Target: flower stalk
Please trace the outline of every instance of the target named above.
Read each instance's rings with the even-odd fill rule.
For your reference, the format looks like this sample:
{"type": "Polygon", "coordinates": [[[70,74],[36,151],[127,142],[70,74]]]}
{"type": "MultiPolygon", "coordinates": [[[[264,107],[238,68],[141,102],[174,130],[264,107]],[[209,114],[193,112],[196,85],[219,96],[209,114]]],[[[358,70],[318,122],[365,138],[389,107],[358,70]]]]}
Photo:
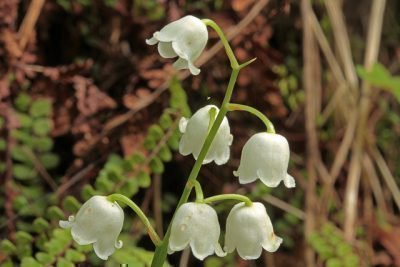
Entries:
{"type": "MultiPolygon", "coordinates": [[[[242,67],[247,66],[246,63],[240,66],[224,34],[218,25],[213,21],[208,19],[204,19],[203,22],[215,30],[220,38],[231,64],[232,71],[222,104],[217,116],[207,136],[202,148],[190,174],[183,192],[174,213],[174,217],[178,208],[188,201],[188,198],[195,183],[203,162],[223,120],[228,111],[228,103],[230,102],[234,87],[239,73],[242,67]]],[[[157,246],[155,252],[151,267],[160,267],[164,264],[167,254],[169,240],[171,233],[171,225],[170,223],[164,238],[159,246],[157,246]]]]}
{"type": "Polygon", "coordinates": [[[236,200],[240,202],[244,202],[246,206],[250,206],[249,207],[253,205],[252,201],[247,197],[243,195],[237,194],[219,194],[221,195],[217,195],[210,197],[204,199],[203,202],[204,203],[208,204],[213,202],[227,200],[236,200]]]}
{"type": "Polygon", "coordinates": [[[267,132],[269,133],[276,134],[274,126],[270,120],[261,112],[254,108],[250,106],[239,104],[233,103],[229,103],[228,106],[228,110],[231,111],[246,111],[254,115],[260,119],[265,125],[267,129],[267,132]]]}
{"type": "Polygon", "coordinates": [[[114,194],[107,196],[107,200],[114,202],[114,201],[123,203],[130,207],[138,216],[145,226],[147,230],[149,236],[155,246],[159,246],[161,244],[161,240],[147,217],[140,208],[140,207],[135,204],[132,200],[125,196],[121,194],[114,194]]]}

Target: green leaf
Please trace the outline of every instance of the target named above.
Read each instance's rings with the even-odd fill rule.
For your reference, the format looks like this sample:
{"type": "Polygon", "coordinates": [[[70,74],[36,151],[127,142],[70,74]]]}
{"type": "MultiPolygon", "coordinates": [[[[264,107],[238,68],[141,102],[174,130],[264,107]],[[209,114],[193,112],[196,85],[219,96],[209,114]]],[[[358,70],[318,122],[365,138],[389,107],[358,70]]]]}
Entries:
{"type": "Polygon", "coordinates": [[[32,257],[23,257],[21,263],[21,267],[42,267],[42,264],[41,264],[32,257]]]}
{"type": "Polygon", "coordinates": [[[34,120],[33,125],[33,131],[36,135],[41,136],[45,136],[49,134],[53,127],[52,122],[50,119],[46,118],[38,118],[34,120]]]}
{"type": "Polygon", "coordinates": [[[137,193],[138,191],[138,182],[134,179],[130,179],[123,184],[125,185],[121,187],[119,191],[120,191],[120,193],[128,197],[130,197],[137,193]]]}
{"type": "Polygon", "coordinates": [[[12,260],[10,259],[8,259],[4,261],[0,264],[0,267],[13,267],[14,265],[12,260]]]}
{"type": "Polygon", "coordinates": [[[32,242],[33,241],[33,237],[29,233],[22,231],[18,231],[15,236],[16,236],[16,240],[17,246],[21,244],[28,244],[32,242]]]}
{"type": "Polygon", "coordinates": [[[14,146],[11,151],[11,155],[13,160],[19,161],[25,163],[29,164],[27,165],[31,165],[32,162],[29,156],[26,151],[26,150],[27,149],[22,146],[14,146]]]}
{"type": "Polygon", "coordinates": [[[140,164],[145,162],[146,158],[142,153],[138,152],[137,152],[133,154],[128,158],[128,160],[129,162],[134,165],[136,164],[140,164]]]}
{"type": "Polygon", "coordinates": [[[362,66],[358,65],[356,68],[358,74],[361,78],[369,83],[374,86],[381,87],[393,93],[399,103],[400,101],[400,76],[392,76],[388,70],[380,63],[373,64],[373,66],[369,72],[362,66]]]}
{"type": "Polygon", "coordinates": [[[172,157],[172,154],[169,148],[167,147],[169,146],[163,145],[160,149],[159,153],[158,154],[162,161],[167,162],[171,161],[172,157]]]}
{"type": "Polygon", "coordinates": [[[17,116],[17,118],[19,122],[21,127],[24,128],[30,128],[32,124],[32,120],[31,117],[23,113],[18,113],[17,116]]]}
{"type": "Polygon", "coordinates": [[[46,99],[39,99],[35,101],[31,105],[29,113],[34,117],[38,117],[49,116],[52,110],[52,105],[50,100],[46,99]]]}
{"type": "Polygon", "coordinates": [[[150,162],[150,164],[149,165],[153,173],[154,172],[156,174],[162,174],[164,171],[164,165],[162,161],[158,157],[154,157],[150,162]]]}
{"type": "Polygon", "coordinates": [[[50,151],[53,147],[53,141],[51,138],[47,137],[38,137],[32,140],[33,141],[32,144],[34,149],[40,152],[46,152],[50,151]]]}
{"type": "Polygon", "coordinates": [[[91,198],[91,197],[100,194],[91,186],[93,185],[87,184],[82,188],[81,195],[84,200],[87,200],[91,198]]]}
{"type": "Polygon", "coordinates": [[[13,167],[13,176],[18,179],[21,180],[29,180],[34,178],[37,177],[37,172],[33,167],[24,165],[22,164],[14,164],[13,167]]]}
{"type": "Polygon", "coordinates": [[[27,111],[30,105],[31,99],[29,95],[25,93],[20,93],[17,97],[14,102],[16,108],[20,111],[27,111]]]}
{"type": "Polygon", "coordinates": [[[75,265],[70,261],[63,258],[59,258],[57,262],[57,265],[55,266],[60,267],[74,267],[75,265]]]}
{"type": "Polygon", "coordinates": [[[32,249],[31,244],[22,244],[17,246],[17,249],[16,253],[19,258],[23,258],[32,255],[32,249]]]}
{"type": "Polygon", "coordinates": [[[16,252],[16,247],[10,240],[6,239],[5,239],[1,241],[0,246],[0,250],[5,253],[9,255],[16,252]]]}
{"type": "Polygon", "coordinates": [[[167,143],[173,151],[174,150],[178,150],[179,146],[179,142],[180,140],[181,134],[178,129],[175,129],[175,130],[172,134],[167,143]]]}
{"type": "Polygon", "coordinates": [[[173,124],[173,121],[171,117],[168,113],[164,112],[160,117],[159,121],[160,125],[162,128],[162,129],[166,130],[170,128],[173,124]]]}
{"type": "Polygon", "coordinates": [[[49,228],[49,223],[43,218],[39,217],[35,219],[33,223],[33,227],[35,232],[39,233],[43,232],[49,228]]]}
{"type": "Polygon", "coordinates": [[[148,131],[148,135],[149,135],[154,139],[157,141],[161,139],[164,135],[164,131],[163,130],[159,125],[155,124],[150,127],[149,127],[148,131]]]}
{"type": "Polygon", "coordinates": [[[44,154],[39,156],[39,159],[40,161],[46,169],[52,169],[58,166],[59,162],[59,157],[57,154],[53,153],[46,153],[44,154]]]}
{"type": "Polygon", "coordinates": [[[32,146],[33,142],[32,136],[31,134],[24,131],[14,129],[14,130],[11,131],[11,136],[16,139],[16,140],[21,142],[29,146],[32,146]]]}
{"type": "Polygon", "coordinates": [[[59,207],[55,206],[52,206],[48,208],[46,212],[46,217],[50,220],[59,220],[64,219],[65,216],[63,212],[59,207]]]}
{"type": "Polygon", "coordinates": [[[342,266],[342,261],[340,259],[336,258],[331,258],[327,260],[326,265],[328,267],[342,267],[343,265],[342,266]]]}
{"type": "Polygon", "coordinates": [[[149,135],[145,138],[143,145],[145,149],[149,150],[149,151],[154,149],[157,145],[157,141],[153,136],[149,135]]]}
{"type": "Polygon", "coordinates": [[[5,140],[0,138],[0,151],[5,151],[7,144],[5,140]]]}
{"type": "Polygon", "coordinates": [[[112,191],[112,190],[114,187],[114,183],[107,178],[109,177],[103,176],[96,179],[95,186],[98,191],[105,193],[112,191]]]}
{"type": "Polygon", "coordinates": [[[86,257],[84,254],[78,251],[71,249],[70,249],[66,251],[65,255],[65,259],[66,259],[71,262],[81,262],[85,261],[86,257]]]}
{"type": "Polygon", "coordinates": [[[23,195],[18,195],[18,196],[14,198],[13,204],[13,208],[17,211],[19,212],[21,209],[27,206],[28,206],[29,202],[27,198],[23,195]]]}
{"type": "Polygon", "coordinates": [[[75,213],[80,209],[81,205],[81,204],[75,197],[71,196],[67,196],[63,201],[63,208],[67,211],[71,213],[75,213]]]}
{"type": "Polygon", "coordinates": [[[6,120],[2,117],[0,117],[0,129],[3,128],[5,121],[6,120]]]}
{"type": "Polygon", "coordinates": [[[44,265],[48,265],[55,261],[55,257],[54,256],[47,253],[41,252],[39,252],[35,254],[35,258],[42,264],[44,265]]]}
{"type": "Polygon", "coordinates": [[[149,187],[151,183],[151,179],[150,175],[146,172],[144,171],[140,171],[136,178],[138,181],[139,186],[145,188],[149,187]]]}

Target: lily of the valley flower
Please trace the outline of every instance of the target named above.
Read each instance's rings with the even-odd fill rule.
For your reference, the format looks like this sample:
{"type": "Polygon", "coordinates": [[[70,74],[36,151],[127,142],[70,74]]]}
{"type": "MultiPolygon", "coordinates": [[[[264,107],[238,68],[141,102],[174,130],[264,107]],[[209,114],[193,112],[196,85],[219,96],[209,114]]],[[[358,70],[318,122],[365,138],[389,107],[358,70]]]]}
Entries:
{"type": "Polygon", "coordinates": [[[275,252],[279,247],[282,242],[282,239],[274,234],[272,224],[264,206],[264,205],[258,202],[253,202],[252,206],[247,206],[243,203],[236,204],[229,213],[226,224],[225,245],[224,250],[229,253],[233,252],[235,248],[236,248],[240,257],[246,260],[256,259],[259,258],[262,252],[262,248],[270,252],[275,252]]]}
{"type": "Polygon", "coordinates": [[[234,174],[234,175],[239,177],[239,182],[243,184],[249,183],[255,181],[258,177],[266,185],[270,187],[276,187],[283,180],[286,187],[290,188],[295,187],[295,179],[287,173],[290,153],[289,149],[289,145],[285,137],[278,134],[265,133],[258,133],[252,136],[246,143],[243,148],[239,168],[234,174]]]}
{"type": "Polygon", "coordinates": [[[196,203],[185,203],[179,208],[174,217],[171,228],[171,233],[168,248],[169,255],[170,254],[176,251],[181,251],[190,245],[190,246],[195,257],[202,260],[206,257],[215,253],[221,257],[226,255],[218,242],[220,234],[220,227],[215,210],[210,206],[206,204],[196,203]]]}
{"type": "Polygon", "coordinates": [[[115,248],[122,248],[122,241],[118,241],[117,239],[122,229],[124,217],[123,211],[117,203],[109,201],[105,196],[94,196],[82,205],[76,216],[70,216],[68,221],[60,221],[59,224],[61,228],[71,228],[71,233],[74,240],[80,245],[94,244],[93,245],[94,250],[98,257],[106,261],[110,255],[114,253],[115,248]]]}
{"type": "MultiPolygon", "coordinates": [[[[208,105],[198,110],[190,119],[182,117],[179,123],[179,128],[183,135],[180,141],[179,148],[179,152],[184,156],[192,154],[196,160],[206,139],[208,133],[210,129],[210,120],[211,116],[216,117],[219,111],[217,107],[213,105],[208,105]],[[214,108],[214,112],[210,111],[214,108]]],[[[229,123],[226,117],[224,117],[219,129],[203,162],[204,165],[213,161],[219,165],[225,164],[228,160],[230,155],[230,146],[232,143],[233,137],[230,133],[229,123]]]]}
{"type": "Polygon", "coordinates": [[[158,50],[161,56],[165,58],[173,58],[178,56],[180,58],[172,65],[177,69],[189,69],[193,75],[198,75],[201,71],[194,66],[194,62],[200,55],[204,49],[208,40],[208,33],[206,25],[199,19],[193,16],[186,16],[167,25],[160,30],[154,33],[152,38],[146,40],[147,45],[154,45],[158,43],[158,50]]]}

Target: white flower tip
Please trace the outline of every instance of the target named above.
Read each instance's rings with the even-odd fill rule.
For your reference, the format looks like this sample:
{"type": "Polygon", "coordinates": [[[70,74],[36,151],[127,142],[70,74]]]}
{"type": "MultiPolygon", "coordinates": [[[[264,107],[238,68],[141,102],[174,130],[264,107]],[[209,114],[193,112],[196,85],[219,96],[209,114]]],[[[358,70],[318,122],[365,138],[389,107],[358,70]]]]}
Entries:
{"type": "Polygon", "coordinates": [[[121,240],[116,240],[115,245],[114,244],[115,248],[119,249],[123,247],[123,241],[121,240]]]}
{"type": "Polygon", "coordinates": [[[61,220],[60,219],[59,224],[60,227],[65,229],[70,228],[72,227],[72,223],[68,221],[65,221],[61,220]]]}
{"type": "Polygon", "coordinates": [[[153,36],[152,38],[148,39],[146,39],[146,44],[149,45],[154,45],[158,43],[158,40],[153,36]]]}
{"type": "Polygon", "coordinates": [[[267,238],[262,245],[264,249],[271,253],[277,251],[281,244],[282,244],[283,240],[282,238],[277,236],[273,233],[272,234],[271,232],[270,237],[267,238]]]}
{"type": "Polygon", "coordinates": [[[182,117],[179,122],[179,129],[181,133],[185,133],[188,121],[188,119],[184,117],[182,117]]]}
{"type": "Polygon", "coordinates": [[[284,183],[287,188],[294,188],[296,185],[295,179],[290,175],[288,173],[285,179],[284,178],[284,183]]]}
{"type": "Polygon", "coordinates": [[[200,69],[196,67],[189,61],[188,63],[189,69],[192,75],[198,75],[201,71],[200,69]]]}

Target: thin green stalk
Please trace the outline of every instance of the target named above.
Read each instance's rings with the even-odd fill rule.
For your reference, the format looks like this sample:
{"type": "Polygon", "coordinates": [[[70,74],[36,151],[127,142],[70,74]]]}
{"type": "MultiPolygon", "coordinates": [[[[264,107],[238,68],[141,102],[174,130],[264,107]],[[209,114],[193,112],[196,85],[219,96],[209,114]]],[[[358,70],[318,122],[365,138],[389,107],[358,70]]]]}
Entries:
{"type": "Polygon", "coordinates": [[[210,27],[215,30],[219,37],[225,49],[227,55],[230,61],[230,62],[232,69],[238,68],[239,66],[238,62],[229,44],[229,43],[220,27],[212,20],[208,19],[202,19],[202,20],[205,25],[210,27]]]}
{"type": "MultiPolygon", "coordinates": [[[[213,140],[227,112],[227,105],[231,98],[232,93],[240,68],[236,68],[232,70],[231,75],[227,89],[221,108],[209,133],[207,136],[202,148],[189,176],[189,177],[174,214],[175,215],[176,211],[182,204],[186,203],[196,180],[204,159],[207,154],[213,140]]],[[[168,244],[170,235],[171,227],[170,223],[161,245],[156,248],[155,253],[153,258],[152,267],[160,267],[164,264],[167,254],[168,244]]]]}
{"type": "Polygon", "coordinates": [[[194,182],[194,186],[196,194],[196,202],[203,202],[204,198],[203,192],[200,184],[196,179],[194,182]]]}
{"type": "Polygon", "coordinates": [[[229,200],[237,200],[241,202],[244,202],[246,206],[252,206],[253,203],[252,202],[248,197],[242,195],[236,194],[220,194],[222,195],[217,195],[210,197],[207,198],[203,200],[203,203],[207,203],[206,204],[218,201],[229,200]]]}
{"type": "Polygon", "coordinates": [[[229,112],[230,111],[246,111],[258,117],[265,125],[268,133],[275,133],[275,130],[273,125],[271,121],[262,113],[256,109],[252,107],[246,105],[231,103],[227,104],[229,112]]]}
{"type": "Polygon", "coordinates": [[[149,236],[154,244],[154,245],[159,246],[162,242],[158,235],[152,226],[150,222],[147,217],[140,208],[140,207],[135,204],[132,200],[125,196],[120,194],[114,194],[107,196],[107,200],[114,202],[114,201],[123,203],[129,206],[138,216],[141,220],[145,226],[149,235],[149,236]]]}

